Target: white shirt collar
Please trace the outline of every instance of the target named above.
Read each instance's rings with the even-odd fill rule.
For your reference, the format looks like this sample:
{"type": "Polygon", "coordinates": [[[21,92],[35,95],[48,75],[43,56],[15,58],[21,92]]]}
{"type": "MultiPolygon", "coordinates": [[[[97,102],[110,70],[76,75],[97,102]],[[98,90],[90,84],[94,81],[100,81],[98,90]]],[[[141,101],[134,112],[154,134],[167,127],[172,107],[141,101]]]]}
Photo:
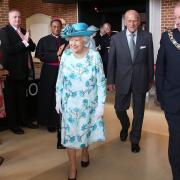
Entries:
{"type": "MultiPolygon", "coordinates": [[[[126,31],[126,36],[128,36],[133,33],[129,32],[128,28],[126,31]]],[[[137,37],[137,29],[134,33],[135,37],[137,37]]]]}
{"type": "Polygon", "coordinates": [[[19,30],[17,31],[21,31],[20,27],[18,28],[12,25],[11,25],[15,30],[15,31],[19,30]]]}
{"type": "MultiPolygon", "coordinates": [[[[133,34],[127,30],[129,29],[126,30],[126,36],[129,44],[130,38],[130,34],[133,34]]],[[[137,35],[137,31],[135,31],[134,34],[134,38],[133,38],[136,45],[137,35]]]]}

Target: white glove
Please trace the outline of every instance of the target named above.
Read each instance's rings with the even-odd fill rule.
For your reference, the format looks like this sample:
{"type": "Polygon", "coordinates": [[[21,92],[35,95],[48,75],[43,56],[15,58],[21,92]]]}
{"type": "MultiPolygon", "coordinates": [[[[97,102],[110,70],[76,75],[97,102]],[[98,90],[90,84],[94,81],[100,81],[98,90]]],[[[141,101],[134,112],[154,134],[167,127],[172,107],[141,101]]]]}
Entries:
{"type": "Polygon", "coordinates": [[[56,108],[55,106],[56,112],[59,113],[57,114],[62,113],[62,111],[61,100],[60,99],[56,99],[56,108]]]}
{"type": "Polygon", "coordinates": [[[104,111],[104,106],[100,105],[102,106],[97,106],[96,110],[95,111],[95,119],[99,119],[102,118],[104,111]]]}

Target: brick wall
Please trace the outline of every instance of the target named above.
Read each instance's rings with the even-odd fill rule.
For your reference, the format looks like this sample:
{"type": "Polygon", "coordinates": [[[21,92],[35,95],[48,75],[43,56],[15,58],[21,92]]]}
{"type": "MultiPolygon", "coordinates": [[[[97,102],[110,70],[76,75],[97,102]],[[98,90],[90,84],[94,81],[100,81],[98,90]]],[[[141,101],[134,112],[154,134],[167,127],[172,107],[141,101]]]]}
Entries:
{"type": "Polygon", "coordinates": [[[9,5],[10,9],[14,9],[13,8],[20,10],[22,15],[23,21],[22,23],[25,28],[25,20],[32,15],[38,13],[42,13],[51,16],[57,16],[62,18],[68,23],[72,23],[77,21],[77,11],[76,4],[56,4],[46,3],[42,3],[42,0],[9,0],[9,5]]]}
{"type": "MultiPolygon", "coordinates": [[[[36,13],[42,13],[51,16],[57,16],[57,15],[63,18],[68,23],[72,23],[77,21],[77,9],[76,4],[65,5],[61,4],[42,3],[42,0],[2,0],[0,2],[0,26],[2,26],[8,22],[8,10],[14,8],[18,9],[21,11],[23,18],[23,26],[25,26],[25,19],[36,13]],[[9,5],[8,6],[8,1],[9,1],[9,5]]],[[[162,0],[162,5],[161,26],[161,30],[163,31],[167,28],[173,28],[174,26],[173,13],[173,9],[175,5],[179,0],[162,0]]]]}
{"type": "Polygon", "coordinates": [[[8,16],[9,6],[8,1],[10,0],[1,0],[0,3],[0,27],[5,25],[6,23],[7,25],[8,20],[8,16]]]}
{"type": "Polygon", "coordinates": [[[174,25],[173,12],[175,6],[179,0],[162,0],[162,7],[161,22],[161,30],[164,31],[167,29],[165,28],[174,28],[174,25]]]}

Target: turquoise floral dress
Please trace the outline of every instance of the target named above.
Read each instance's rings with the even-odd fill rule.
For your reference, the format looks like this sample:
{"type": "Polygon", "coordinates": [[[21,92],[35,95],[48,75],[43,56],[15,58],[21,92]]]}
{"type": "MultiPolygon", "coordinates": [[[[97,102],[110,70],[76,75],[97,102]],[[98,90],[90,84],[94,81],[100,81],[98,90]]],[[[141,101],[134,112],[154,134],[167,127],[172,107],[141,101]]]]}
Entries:
{"type": "Polygon", "coordinates": [[[104,106],[106,95],[106,82],[103,70],[102,62],[99,53],[91,49],[90,48],[88,52],[84,58],[76,58],[72,52],[70,48],[64,51],[62,56],[56,86],[56,101],[58,98],[61,102],[62,106],[61,137],[61,142],[65,147],[78,149],[87,147],[90,144],[99,141],[105,141],[104,122],[102,117],[96,118],[95,114],[98,107],[104,108],[104,106]]]}

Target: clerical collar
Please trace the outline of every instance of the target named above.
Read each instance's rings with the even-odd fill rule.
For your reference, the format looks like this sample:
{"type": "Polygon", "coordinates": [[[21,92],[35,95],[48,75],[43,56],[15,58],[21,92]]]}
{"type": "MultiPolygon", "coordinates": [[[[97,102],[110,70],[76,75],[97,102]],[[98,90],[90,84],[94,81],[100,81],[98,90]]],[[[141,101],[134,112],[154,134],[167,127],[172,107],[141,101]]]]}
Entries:
{"type": "Polygon", "coordinates": [[[57,36],[52,33],[51,35],[55,37],[55,38],[59,38],[59,36],[57,36]]]}

